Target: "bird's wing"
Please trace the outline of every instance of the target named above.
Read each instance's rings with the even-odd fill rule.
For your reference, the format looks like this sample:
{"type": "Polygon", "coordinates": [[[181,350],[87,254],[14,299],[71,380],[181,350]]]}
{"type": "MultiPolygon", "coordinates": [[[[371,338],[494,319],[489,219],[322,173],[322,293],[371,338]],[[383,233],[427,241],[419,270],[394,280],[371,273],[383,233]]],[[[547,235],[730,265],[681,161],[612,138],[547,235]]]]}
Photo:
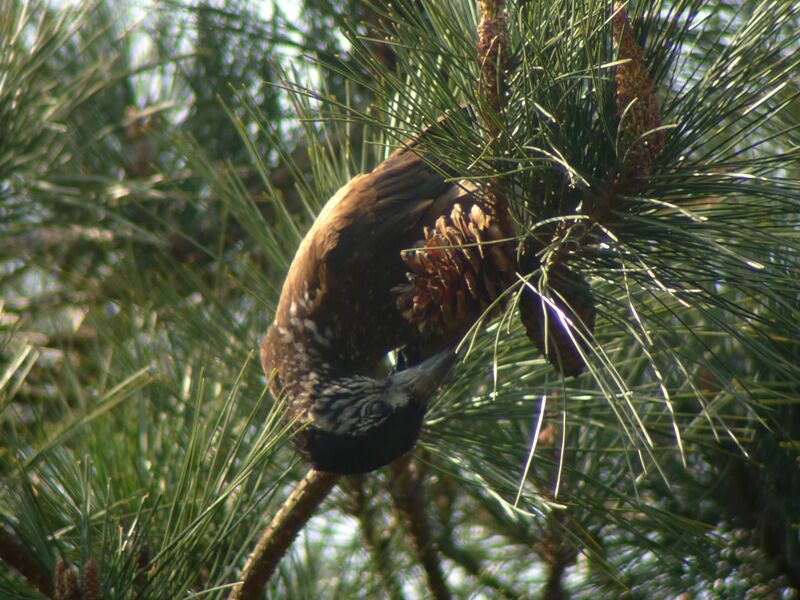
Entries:
{"type": "Polygon", "coordinates": [[[400,252],[424,237],[423,227],[432,225],[439,216],[446,213],[460,196],[460,188],[422,158],[407,150],[395,153],[370,173],[354,178],[327,203],[298,249],[283,288],[276,317],[276,326],[302,332],[294,337],[328,355],[330,361],[345,361],[350,369],[355,364],[365,364],[368,368],[389,349],[402,345],[411,331],[396,308],[392,288],[405,281],[406,267],[400,252]]]}
{"type": "Polygon", "coordinates": [[[422,228],[428,216],[438,217],[441,211],[435,215],[430,214],[438,198],[445,194],[454,185],[441,172],[410,151],[405,151],[391,156],[372,172],[354,183],[349,191],[333,211],[332,222],[326,229],[330,238],[322,240],[327,263],[346,269],[359,266],[363,261],[373,261],[377,252],[395,254],[399,261],[399,251],[423,236],[422,228]]]}

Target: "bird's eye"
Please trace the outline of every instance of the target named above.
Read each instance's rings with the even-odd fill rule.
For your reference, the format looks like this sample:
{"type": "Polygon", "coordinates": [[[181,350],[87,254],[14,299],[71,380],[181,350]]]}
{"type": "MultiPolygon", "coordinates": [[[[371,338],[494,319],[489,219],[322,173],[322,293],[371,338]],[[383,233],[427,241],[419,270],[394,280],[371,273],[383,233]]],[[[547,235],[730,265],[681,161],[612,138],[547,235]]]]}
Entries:
{"type": "Polygon", "coordinates": [[[373,402],[365,402],[361,410],[362,417],[368,417],[373,418],[385,416],[390,412],[390,407],[386,403],[378,401],[373,402]]]}

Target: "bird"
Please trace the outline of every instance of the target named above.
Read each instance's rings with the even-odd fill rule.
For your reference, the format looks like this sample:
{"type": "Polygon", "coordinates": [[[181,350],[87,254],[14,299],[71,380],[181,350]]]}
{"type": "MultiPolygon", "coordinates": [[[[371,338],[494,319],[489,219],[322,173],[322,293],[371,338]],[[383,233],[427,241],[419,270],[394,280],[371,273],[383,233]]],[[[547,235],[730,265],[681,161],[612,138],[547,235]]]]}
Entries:
{"type": "Polygon", "coordinates": [[[427,404],[456,361],[455,344],[459,331],[427,337],[405,319],[397,307],[392,289],[406,281],[406,267],[400,253],[418,243],[423,231],[459,202],[470,204],[480,201],[472,191],[454,180],[452,171],[440,161],[428,161],[418,152],[421,136],[404,144],[370,172],[356,176],[334,194],[321,211],[297,249],[286,276],[272,323],[261,343],[261,359],[274,396],[283,396],[288,418],[297,425],[296,444],[315,469],[341,474],[367,473],[385,465],[410,450],[419,436],[427,404]],[[386,353],[405,347],[413,358],[407,367],[387,374],[386,353]]]}

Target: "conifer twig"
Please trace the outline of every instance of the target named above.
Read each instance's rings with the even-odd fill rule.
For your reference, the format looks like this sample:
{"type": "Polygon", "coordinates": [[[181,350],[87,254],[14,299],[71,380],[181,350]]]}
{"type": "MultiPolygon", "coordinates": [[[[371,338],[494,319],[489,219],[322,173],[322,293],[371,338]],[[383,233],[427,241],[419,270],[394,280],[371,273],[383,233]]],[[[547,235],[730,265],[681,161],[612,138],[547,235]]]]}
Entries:
{"type": "Polygon", "coordinates": [[[505,108],[507,102],[506,91],[505,71],[509,56],[508,18],[506,13],[504,0],[479,0],[478,4],[481,18],[478,28],[478,56],[480,63],[480,82],[479,91],[495,115],[484,114],[484,124],[494,137],[498,137],[501,133],[497,120],[505,108]]]}
{"type": "Polygon", "coordinates": [[[298,484],[265,530],[248,558],[240,579],[230,596],[231,600],[249,600],[262,597],[263,588],[293,541],[340,478],[338,474],[311,469],[305,477],[298,484]]]}
{"type": "MultiPolygon", "coordinates": [[[[609,180],[607,188],[601,193],[588,215],[590,223],[610,227],[609,220],[622,203],[626,194],[653,172],[654,163],[664,147],[665,133],[660,127],[662,123],[661,107],[656,84],[649,72],[643,49],[637,41],[628,17],[626,3],[617,1],[614,5],[614,13],[612,17],[612,37],[619,62],[616,77],[616,102],[624,158],[617,172],[609,180]]],[[[566,263],[570,258],[569,247],[580,246],[594,228],[581,225],[570,229],[551,262],[566,263]]]]}
{"type": "Polygon", "coordinates": [[[616,101],[620,124],[620,131],[625,153],[621,170],[611,182],[608,189],[590,215],[593,222],[604,224],[618,206],[624,195],[638,179],[651,175],[654,162],[663,149],[665,136],[664,131],[659,129],[662,120],[660,103],[655,82],[650,75],[644,56],[644,49],[639,46],[628,18],[625,2],[615,2],[612,20],[612,35],[618,58],[621,62],[617,68],[616,83],[616,101]]]}
{"type": "Polygon", "coordinates": [[[524,593],[518,592],[504,582],[498,577],[485,568],[482,560],[467,548],[461,547],[455,541],[452,520],[454,509],[454,499],[461,491],[452,477],[441,476],[436,479],[432,489],[434,497],[432,502],[436,508],[436,517],[441,526],[441,530],[437,538],[438,547],[442,555],[460,566],[468,573],[477,579],[482,585],[495,591],[499,597],[514,599],[525,597],[524,593]]]}
{"type": "Polygon", "coordinates": [[[425,498],[420,476],[412,471],[410,457],[404,456],[389,464],[393,476],[392,495],[395,505],[405,522],[420,563],[425,572],[431,595],[438,600],[446,600],[451,598],[438,554],[434,536],[431,530],[431,526],[425,510],[425,498]]]}
{"type": "Polygon", "coordinates": [[[564,589],[563,580],[564,574],[567,568],[574,563],[577,553],[576,549],[564,541],[555,529],[554,524],[550,521],[541,544],[541,554],[546,566],[547,578],[542,594],[542,600],[564,600],[568,597],[564,589]]]}
{"type": "Polygon", "coordinates": [[[483,585],[495,591],[499,597],[511,599],[523,598],[525,594],[518,592],[506,584],[496,576],[485,569],[480,559],[466,549],[458,547],[452,539],[452,533],[449,529],[438,538],[439,548],[443,555],[462,567],[468,573],[474,577],[483,585]]]}
{"type": "MultiPolygon", "coordinates": [[[[478,91],[486,106],[480,111],[484,125],[492,137],[492,143],[498,155],[502,154],[507,141],[503,139],[503,129],[500,125],[507,101],[507,87],[505,73],[510,54],[509,49],[508,20],[504,0],[478,0],[478,6],[481,18],[478,28],[478,43],[477,50],[480,63],[480,75],[478,91]]],[[[488,191],[490,202],[505,231],[511,232],[511,224],[508,214],[508,201],[502,187],[502,180],[498,177],[493,177],[490,182],[488,191]]]]}
{"type": "Polygon", "coordinates": [[[401,586],[394,573],[391,569],[392,557],[388,549],[388,540],[382,538],[375,525],[376,510],[374,504],[367,501],[364,484],[365,477],[361,475],[355,475],[348,478],[352,486],[351,493],[352,504],[351,511],[358,519],[365,546],[370,554],[378,576],[382,580],[388,597],[394,600],[402,600],[403,595],[401,586]]]}

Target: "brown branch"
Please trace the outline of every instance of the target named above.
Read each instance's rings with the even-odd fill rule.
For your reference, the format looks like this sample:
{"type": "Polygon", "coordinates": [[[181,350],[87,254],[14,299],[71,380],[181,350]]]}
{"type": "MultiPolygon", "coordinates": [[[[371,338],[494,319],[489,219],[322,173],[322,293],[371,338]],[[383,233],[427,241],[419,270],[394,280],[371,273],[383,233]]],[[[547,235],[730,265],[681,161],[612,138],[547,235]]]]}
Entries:
{"type": "Polygon", "coordinates": [[[626,194],[636,189],[642,178],[651,174],[654,162],[664,148],[665,132],[659,128],[662,121],[660,102],[655,81],[651,77],[644,56],[644,50],[639,46],[628,18],[626,3],[617,1],[614,5],[614,13],[612,17],[612,36],[619,63],[616,76],[616,104],[625,159],[618,171],[609,174],[609,184],[589,211],[589,226],[583,225],[569,229],[554,261],[565,263],[571,258],[567,250],[571,246],[580,246],[591,233],[595,224],[607,227],[612,214],[620,208],[626,194]]]}
{"type": "Polygon", "coordinates": [[[563,587],[562,578],[566,566],[561,563],[548,563],[547,568],[547,580],[542,593],[542,600],[566,600],[568,597],[563,587]]]}
{"type": "Polygon", "coordinates": [[[614,5],[614,13],[612,17],[612,37],[619,62],[616,77],[616,101],[619,125],[625,157],[619,173],[611,174],[609,187],[590,212],[591,223],[605,224],[612,214],[620,205],[625,194],[636,187],[642,178],[651,174],[654,162],[664,148],[665,132],[659,129],[662,121],[660,102],[655,81],[651,77],[644,56],[643,48],[639,46],[628,18],[626,3],[617,1],[614,5]]]}
{"type": "MultiPolygon", "coordinates": [[[[550,311],[531,290],[525,290],[519,303],[520,315],[528,336],[559,371],[566,375],[577,375],[585,369],[584,357],[591,345],[583,343],[584,335],[593,333],[596,309],[589,285],[579,273],[571,271],[568,267],[570,261],[581,255],[581,247],[595,234],[598,227],[607,230],[613,228],[612,217],[624,204],[625,197],[652,173],[654,163],[663,148],[665,135],[661,128],[661,111],[656,84],[649,73],[643,50],[639,45],[629,22],[625,3],[616,1],[612,18],[612,37],[619,61],[616,78],[616,99],[620,137],[625,158],[617,169],[609,173],[607,186],[588,209],[588,221],[564,222],[549,229],[543,239],[528,239],[520,261],[521,271],[533,273],[538,267],[558,277],[548,288],[558,293],[551,300],[578,324],[582,325],[576,344],[574,334],[558,326],[546,327],[550,322],[558,323],[558,319],[545,318],[550,311]],[[543,257],[544,249],[554,244],[557,248],[543,257]]],[[[538,286],[542,276],[534,276],[529,285],[538,286]]],[[[481,4],[492,4],[487,0],[483,0],[481,4]]]]}
{"type": "Polygon", "coordinates": [[[425,511],[424,490],[422,486],[421,475],[412,471],[410,457],[404,456],[389,465],[393,476],[392,495],[396,508],[405,521],[419,560],[425,572],[429,588],[433,597],[439,600],[450,600],[451,594],[446,583],[430,524],[425,511]]]}
{"type": "Polygon", "coordinates": [[[480,561],[474,554],[463,548],[459,548],[453,541],[449,531],[441,535],[438,539],[439,548],[442,554],[463,568],[468,573],[474,577],[483,585],[495,591],[501,597],[511,599],[524,598],[526,594],[518,592],[503,582],[496,576],[485,570],[480,561]]]}
{"type": "Polygon", "coordinates": [[[49,597],[53,595],[53,584],[51,576],[44,567],[17,538],[0,528],[0,559],[23,576],[25,580],[41,592],[49,597]]]}
{"type": "Polygon", "coordinates": [[[499,578],[485,569],[480,558],[473,552],[456,544],[453,538],[453,528],[454,500],[462,492],[454,478],[442,473],[434,481],[430,488],[433,496],[430,503],[434,506],[437,519],[441,526],[441,532],[437,539],[439,549],[442,555],[459,565],[468,573],[477,579],[480,584],[497,592],[497,596],[510,599],[516,599],[526,597],[525,593],[518,592],[499,578]]]}
{"type": "Polygon", "coordinates": [[[656,85],[651,77],[643,55],[643,50],[639,45],[628,20],[626,2],[615,2],[612,20],[612,31],[614,44],[621,62],[617,68],[616,82],[617,86],[617,109],[621,119],[620,127],[626,152],[624,168],[627,174],[637,177],[650,174],[655,159],[663,149],[664,141],[664,131],[658,129],[661,124],[661,110],[656,85]]]}
{"type": "Polygon", "coordinates": [[[566,570],[575,563],[578,552],[574,545],[564,539],[564,533],[561,522],[566,516],[558,512],[552,512],[548,517],[545,532],[537,550],[546,566],[547,578],[542,594],[542,600],[565,600],[569,597],[564,588],[563,578],[566,570]]]}
{"type": "MultiPolygon", "coordinates": [[[[726,482],[731,493],[725,494],[725,511],[732,519],[734,523],[740,523],[752,534],[752,542],[774,566],[775,570],[785,578],[791,588],[800,592],[800,558],[799,545],[792,536],[786,535],[787,523],[796,519],[789,516],[777,500],[781,494],[769,495],[765,493],[765,484],[769,484],[769,488],[774,490],[775,482],[758,475],[758,468],[744,457],[733,456],[726,482]]],[[[733,454],[737,449],[731,448],[733,454]]]]}
{"type": "Polygon", "coordinates": [[[576,547],[564,538],[564,532],[561,528],[561,522],[562,516],[555,512],[550,514],[544,535],[538,551],[546,566],[547,578],[542,594],[542,600],[565,600],[569,597],[564,588],[564,574],[568,568],[574,564],[577,558],[578,552],[576,547]]]}
{"type": "MultiPolygon", "coordinates": [[[[479,0],[478,5],[481,17],[478,27],[478,41],[477,50],[480,66],[479,95],[485,99],[486,105],[480,112],[485,127],[492,137],[492,143],[498,155],[502,155],[506,145],[502,128],[499,124],[507,103],[507,87],[505,74],[510,56],[508,28],[508,19],[504,0],[479,0]]],[[[488,187],[488,198],[495,212],[495,216],[500,222],[504,232],[509,233],[514,232],[508,213],[508,201],[503,189],[500,177],[492,177],[488,187]]]]}
{"type": "Polygon", "coordinates": [[[481,18],[478,28],[478,57],[481,65],[479,90],[494,114],[483,114],[484,122],[489,132],[496,138],[502,133],[496,123],[507,103],[505,73],[510,55],[509,50],[508,20],[504,0],[479,0],[478,4],[481,18]]]}
{"type": "Polygon", "coordinates": [[[350,512],[358,519],[365,546],[370,555],[378,576],[383,583],[389,598],[393,600],[402,600],[404,596],[400,584],[391,568],[393,563],[391,554],[388,550],[388,541],[375,526],[376,512],[375,503],[368,500],[364,485],[366,478],[362,475],[356,475],[347,478],[350,490],[350,512]]]}
{"type": "Polygon", "coordinates": [[[612,37],[619,62],[616,77],[616,104],[625,159],[618,171],[609,174],[609,184],[589,212],[589,225],[571,228],[579,233],[569,232],[565,239],[573,244],[562,243],[563,250],[559,252],[556,261],[565,262],[570,259],[566,249],[570,245],[580,246],[592,231],[591,225],[598,224],[606,226],[614,211],[621,207],[625,194],[636,188],[643,178],[651,174],[654,162],[663,150],[666,134],[660,129],[662,122],[661,107],[656,84],[649,72],[644,56],[644,49],[640,47],[628,18],[626,3],[617,1],[614,5],[614,13],[612,17],[612,37]]]}
{"type": "Polygon", "coordinates": [[[240,579],[230,596],[230,600],[250,600],[262,597],[264,587],[293,541],[341,477],[336,474],[311,469],[290,495],[265,530],[248,558],[240,579]]]}

